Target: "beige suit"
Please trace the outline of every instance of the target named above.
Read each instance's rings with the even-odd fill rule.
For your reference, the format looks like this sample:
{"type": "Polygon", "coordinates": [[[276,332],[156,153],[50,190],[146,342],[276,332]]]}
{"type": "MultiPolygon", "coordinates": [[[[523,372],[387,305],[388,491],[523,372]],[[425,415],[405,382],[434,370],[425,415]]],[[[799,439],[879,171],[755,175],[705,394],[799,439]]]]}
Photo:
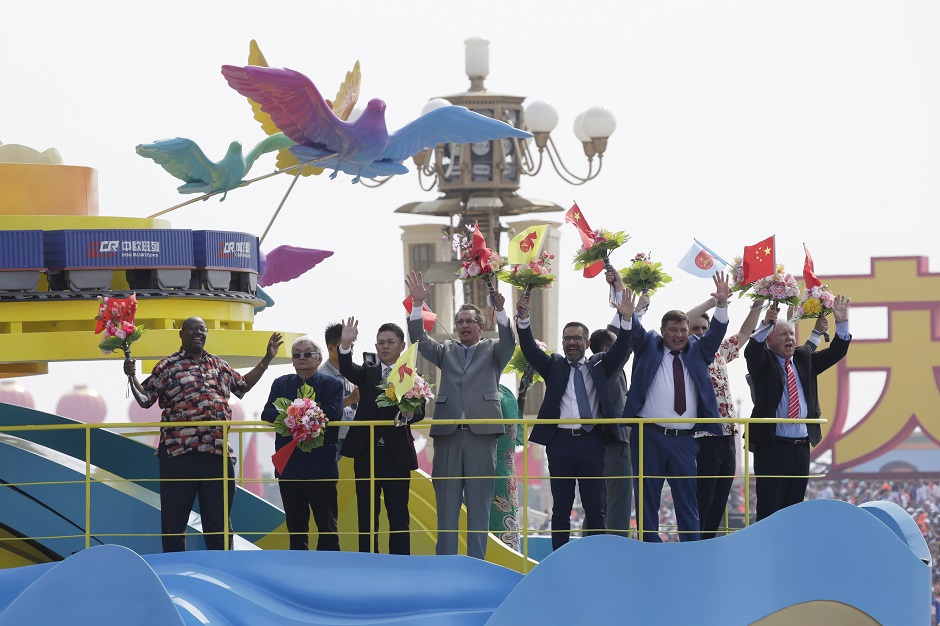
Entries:
{"type": "MultiPolygon", "coordinates": [[[[456,554],[458,521],[461,503],[466,502],[468,514],[468,556],[485,559],[490,509],[495,488],[496,440],[505,432],[502,424],[471,424],[467,430],[452,424],[433,424],[429,435],[434,438],[435,455],[432,474],[437,502],[438,530],[437,554],[456,554]],[[467,476],[485,476],[489,478],[458,480],[467,476]]],[[[468,349],[458,342],[447,340],[442,345],[426,334],[421,319],[410,319],[408,325],[411,342],[417,341],[420,354],[442,371],[436,400],[433,419],[497,419],[502,417],[498,388],[499,379],[515,348],[515,338],[511,327],[498,324],[499,340],[484,339],[468,349]]]]}

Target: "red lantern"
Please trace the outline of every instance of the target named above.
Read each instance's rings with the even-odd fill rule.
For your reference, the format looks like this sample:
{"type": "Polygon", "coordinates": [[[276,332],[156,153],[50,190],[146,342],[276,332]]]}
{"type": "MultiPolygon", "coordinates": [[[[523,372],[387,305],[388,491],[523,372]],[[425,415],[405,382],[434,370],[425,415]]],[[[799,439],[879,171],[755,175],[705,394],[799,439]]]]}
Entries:
{"type": "Polygon", "coordinates": [[[14,380],[2,380],[0,383],[0,403],[4,403],[31,409],[35,407],[33,399],[29,391],[19,384],[14,380]]]}
{"type": "Polygon", "coordinates": [[[99,393],[85,385],[76,385],[73,389],[61,397],[57,404],[56,414],[87,423],[100,423],[104,421],[107,413],[106,403],[99,393]]]}

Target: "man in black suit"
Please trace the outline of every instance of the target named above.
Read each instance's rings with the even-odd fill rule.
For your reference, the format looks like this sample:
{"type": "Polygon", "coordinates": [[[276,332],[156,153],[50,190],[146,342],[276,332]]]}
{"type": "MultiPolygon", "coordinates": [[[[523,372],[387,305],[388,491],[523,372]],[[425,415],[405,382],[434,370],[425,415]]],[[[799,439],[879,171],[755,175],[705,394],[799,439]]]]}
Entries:
{"type": "MultiPolygon", "coordinates": [[[[608,380],[621,369],[629,349],[631,335],[630,330],[635,301],[632,291],[625,291],[622,304],[617,304],[621,331],[610,349],[586,359],[585,354],[588,341],[588,328],[577,321],[565,325],[562,338],[564,354],[547,355],[538,348],[531,331],[527,312],[521,309],[517,324],[520,345],[525,358],[545,380],[545,397],[538,414],[539,419],[571,419],[616,418],[608,390],[608,380]]],[[[602,482],[604,471],[605,431],[618,432],[613,438],[622,439],[624,425],[538,424],[533,427],[529,441],[546,446],[553,502],[552,521],[552,548],[557,549],[568,542],[570,531],[570,518],[577,481],[585,514],[584,530],[587,535],[605,530],[602,482]]]]}
{"type": "MultiPolygon", "coordinates": [[[[418,467],[413,435],[409,423],[423,418],[423,414],[403,414],[401,416],[402,426],[378,426],[374,428],[374,440],[370,436],[370,429],[366,427],[352,427],[347,434],[340,454],[354,459],[359,533],[359,552],[370,552],[369,535],[378,528],[381,504],[380,496],[383,492],[390,532],[389,549],[390,554],[410,554],[410,517],[408,509],[411,471],[418,467]],[[375,472],[374,487],[370,482],[373,453],[375,472]],[[374,504],[374,516],[370,527],[370,509],[374,504]]],[[[338,356],[340,373],[360,389],[360,400],[354,421],[393,421],[400,415],[396,407],[377,407],[376,400],[380,393],[379,386],[405,349],[404,332],[397,324],[385,323],[378,329],[375,346],[379,363],[359,365],[354,363],[352,357],[352,346],[358,336],[358,321],[351,317],[343,324],[338,356]]],[[[374,552],[379,552],[377,533],[373,545],[374,552]]]]}
{"type": "MultiPolygon", "coordinates": [[[[338,428],[331,424],[325,429],[323,445],[308,452],[295,449],[283,470],[275,473],[284,508],[291,550],[309,550],[309,519],[312,512],[318,531],[317,550],[336,551],[340,550],[338,532],[338,505],[337,482],[339,477],[336,454],[338,428]]],[[[295,373],[282,376],[273,381],[269,397],[260,418],[273,424],[279,413],[273,402],[279,398],[296,399],[298,392],[305,383],[314,389],[317,405],[322,409],[330,422],[340,422],[342,415],[343,385],[337,379],[316,372],[323,355],[320,347],[308,336],[301,336],[292,343],[291,354],[295,373]]],[[[292,441],[292,437],[276,434],[275,449],[279,450],[292,441]]]]}
{"type": "MultiPolygon", "coordinates": [[[[833,305],[833,313],[836,324],[836,334],[829,348],[815,352],[805,346],[796,347],[795,329],[792,323],[777,319],[778,311],[770,306],[762,324],[745,348],[745,357],[755,396],[752,418],[818,419],[822,413],[818,401],[817,376],[840,361],[847,353],[851,337],[848,331],[848,317],[849,299],[838,294],[833,305]]],[[[815,446],[821,439],[820,424],[771,423],[751,425],[750,449],[754,454],[757,497],[757,521],[762,520],[780,509],[803,501],[808,479],[811,446],[815,446]]]]}

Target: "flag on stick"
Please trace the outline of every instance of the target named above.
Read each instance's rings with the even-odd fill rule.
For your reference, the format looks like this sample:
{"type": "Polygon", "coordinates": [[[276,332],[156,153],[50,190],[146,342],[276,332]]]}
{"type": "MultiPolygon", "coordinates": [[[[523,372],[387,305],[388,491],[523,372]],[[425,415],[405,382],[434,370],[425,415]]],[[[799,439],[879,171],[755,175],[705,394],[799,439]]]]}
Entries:
{"type": "Polygon", "coordinates": [[[511,240],[509,244],[508,262],[514,265],[525,264],[535,261],[541,253],[544,243],[544,238],[548,225],[538,225],[532,226],[517,234],[511,240]]]}
{"type": "Polygon", "coordinates": [[[776,270],[775,249],[775,237],[773,235],[752,246],[745,246],[742,258],[743,277],[740,284],[751,284],[757,280],[774,274],[776,270]]]}
{"type": "Polygon", "coordinates": [[[821,286],[821,282],[814,273],[814,261],[805,243],[803,245],[805,254],[805,258],[803,272],[803,276],[806,290],[809,290],[817,286],[821,286]]]}
{"type": "MultiPolygon", "coordinates": [[[[588,224],[576,202],[573,205],[565,215],[565,221],[574,225],[578,230],[581,241],[585,249],[589,249],[594,243],[594,232],[588,224]]],[[[582,269],[584,278],[592,278],[604,271],[604,263],[600,260],[582,269]]]]}
{"type": "MultiPolygon", "coordinates": [[[[424,327],[427,332],[432,332],[437,318],[437,314],[433,312],[426,304],[422,304],[422,318],[424,327]]],[[[403,301],[402,303],[407,312],[410,314],[413,307],[413,299],[411,295],[408,295],[403,301]]]]}
{"type": "Polygon", "coordinates": [[[711,277],[715,271],[721,271],[727,264],[727,263],[695,238],[694,242],[688,251],[678,264],[679,268],[695,276],[703,278],[711,277]]]}
{"type": "Polygon", "coordinates": [[[417,343],[412,343],[400,356],[389,373],[388,380],[388,384],[394,388],[395,397],[401,399],[405,393],[414,387],[416,372],[416,353],[417,343]]]}

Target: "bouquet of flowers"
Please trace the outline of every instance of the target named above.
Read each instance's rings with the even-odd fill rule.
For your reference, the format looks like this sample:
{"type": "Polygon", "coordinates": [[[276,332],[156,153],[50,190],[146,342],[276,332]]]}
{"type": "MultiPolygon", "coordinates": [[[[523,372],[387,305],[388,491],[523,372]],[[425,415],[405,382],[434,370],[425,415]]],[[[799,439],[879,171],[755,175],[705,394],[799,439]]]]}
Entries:
{"type": "MultiPolygon", "coordinates": [[[[542,381],[542,377],[534,370],[523,354],[520,346],[517,345],[511,358],[503,371],[504,374],[518,373],[522,378],[530,377],[529,385],[542,381]]],[[[536,340],[537,345],[541,351],[548,355],[552,353],[544,342],[536,340]]]]}
{"type": "Polygon", "coordinates": [[[293,438],[291,442],[276,451],[271,460],[278,473],[283,473],[289,458],[297,447],[305,453],[324,445],[325,427],[329,420],[315,401],[316,395],[314,389],[304,383],[297,392],[297,399],[278,398],[273,403],[279,414],[273,423],[276,433],[293,438]]]}
{"type": "Polygon", "coordinates": [[[625,286],[635,292],[648,294],[653,293],[667,283],[671,282],[672,278],[663,271],[661,262],[651,262],[651,253],[644,253],[640,252],[634,258],[631,265],[626,268],[619,270],[625,286]]]}
{"type": "Polygon", "coordinates": [[[498,272],[499,279],[527,293],[536,287],[550,287],[556,277],[551,274],[550,262],[555,256],[543,251],[541,256],[534,261],[511,266],[508,270],[504,268],[498,272]]]}
{"type": "Polygon", "coordinates": [[[431,386],[420,375],[415,374],[413,387],[407,391],[399,398],[396,394],[395,386],[388,383],[387,379],[383,381],[377,386],[383,393],[376,397],[376,405],[380,407],[397,407],[402,413],[413,413],[419,410],[425,401],[433,400],[435,396],[431,390],[431,386]]]}
{"type": "Polygon", "coordinates": [[[489,248],[485,246],[485,241],[480,233],[478,225],[475,225],[469,236],[460,233],[452,235],[452,246],[461,263],[461,269],[458,275],[461,280],[470,280],[481,279],[490,280],[506,263],[505,259],[489,248]]]}
{"type": "Polygon", "coordinates": [[[795,307],[799,301],[799,286],[797,280],[792,274],[786,273],[783,264],[777,263],[776,274],[756,280],[751,287],[751,292],[746,295],[756,300],[761,299],[772,301],[777,306],[784,304],[795,307]]]}
{"type": "Polygon", "coordinates": [[[805,291],[800,299],[796,309],[796,314],[792,321],[797,321],[807,318],[815,318],[824,317],[833,312],[834,295],[829,290],[827,285],[819,285],[805,291]]]}
{"type": "Polygon", "coordinates": [[[325,427],[329,420],[315,401],[316,395],[313,389],[304,383],[298,391],[298,397],[292,401],[286,398],[278,398],[273,402],[279,413],[274,423],[275,431],[282,435],[292,437],[301,451],[308,452],[323,445],[325,434],[325,427]]]}
{"type": "Polygon", "coordinates": [[[739,298],[744,296],[747,291],[751,288],[751,284],[742,284],[744,274],[742,257],[738,256],[735,256],[728,268],[731,279],[731,291],[738,293],[739,298]]]}
{"type": "Polygon", "coordinates": [[[469,236],[459,233],[452,235],[452,246],[461,263],[461,269],[457,276],[463,281],[483,279],[489,289],[491,297],[495,292],[493,281],[497,273],[506,263],[505,259],[486,246],[486,242],[476,223],[469,236]]]}
{"type": "Polygon", "coordinates": [[[629,239],[629,235],[622,231],[614,232],[603,229],[599,229],[590,233],[584,233],[582,245],[574,258],[574,270],[581,270],[599,261],[603,261],[606,268],[610,270],[609,253],[623,245],[629,239]],[[587,240],[593,240],[592,246],[587,245],[587,240]]]}
{"type": "Polygon", "coordinates": [[[136,294],[132,294],[129,298],[122,299],[98,296],[99,308],[96,318],[97,322],[95,334],[105,333],[98,347],[105,354],[109,354],[119,348],[124,352],[126,358],[130,360],[130,345],[141,337],[145,329],[142,325],[138,326],[133,323],[137,308],[136,294]]]}

